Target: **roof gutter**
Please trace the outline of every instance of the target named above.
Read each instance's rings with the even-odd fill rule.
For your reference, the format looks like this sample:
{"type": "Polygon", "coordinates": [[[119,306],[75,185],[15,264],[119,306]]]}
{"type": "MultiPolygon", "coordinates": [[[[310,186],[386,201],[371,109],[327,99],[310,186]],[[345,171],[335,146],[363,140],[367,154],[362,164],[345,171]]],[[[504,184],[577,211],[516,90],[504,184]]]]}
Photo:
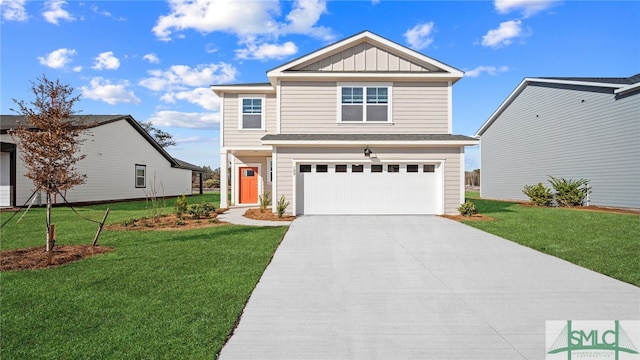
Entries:
{"type": "Polygon", "coordinates": [[[308,147],[325,146],[350,146],[355,145],[360,146],[369,145],[392,146],[472,146],[477,145],[480,140],[413,140],[409,141],[389,140],[358,140],[354,141],[348,140],[262,140],[262,145],[277,145],[281,146],[285,145],[294,146],[304,146],[308,147]]]}

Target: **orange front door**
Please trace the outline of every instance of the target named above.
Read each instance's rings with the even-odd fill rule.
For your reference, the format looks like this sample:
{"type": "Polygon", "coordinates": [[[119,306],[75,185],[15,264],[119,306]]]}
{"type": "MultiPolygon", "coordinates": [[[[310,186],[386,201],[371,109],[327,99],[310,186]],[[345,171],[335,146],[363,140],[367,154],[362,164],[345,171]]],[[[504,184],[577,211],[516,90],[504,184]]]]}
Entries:
{"type": "Polygon", "coordinates": [[[258,202],[258,171],[257,167],[240,167],[239,170],[240,187],[239,192],[239,204],[253,204],[258,202]]]}

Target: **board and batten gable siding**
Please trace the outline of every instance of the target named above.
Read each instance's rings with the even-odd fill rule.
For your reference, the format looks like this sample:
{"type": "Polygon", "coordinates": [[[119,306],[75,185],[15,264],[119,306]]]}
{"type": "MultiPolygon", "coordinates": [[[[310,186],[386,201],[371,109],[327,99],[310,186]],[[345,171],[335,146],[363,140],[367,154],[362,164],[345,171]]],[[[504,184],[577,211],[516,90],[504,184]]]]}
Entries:
{"type": "Polygon", "coordinates": [[[640,193],[637,188],[640,182],[640,93],[616,98],[611,89],[537,83],[528,85],[494,122],[481,137],[481,196],[487,198],[517,200],[528,200],[521,190],[525,184],[536,184],[540,182],[549,187],[548,176],[590,180],[591,187],[590,204],[594,205],[633,208],[640,208],[640,193]]]}
{"type": "Polygon", "coordinates": [[[386,50],[365,42],[356,45],[326,57],[307,65],[294,67],[293,70],[302,71],[354,72],[372,71],[379,72],[432,72],[441,70],[434,66],[423,66],[417,63],[403,58],[386,50]]]}
{"type": "Polygon", "coordinates": [[[239,94],[229,93],[225,93],[222,104],[224,117],[224,135],[223,139],[224,143],[220,146],[229,147],[252,147],[261,146],[261,138],[268,133],[272,134],[276,133],[276,94],[258,95],[255,96],[266,96],[264,114],[265,130],[243,130],[239,129],[239,94]]]}
{"type": "MultiPolygon", "coordinates": [[[[441,82],[394,82],[392,89],[392,124],[350,123],[338,123],[338,87],[337,82],[316,82],[282,81],[281,86],[281,134],[304,134],[323,133],[327,134],[346,133],[373,134],[421,133],[426,134],[445,134],[449,132],[448,95],[448,84],[441,82]]],[[[225,107],[225,118],[227,118],[225,107]]]]}
{"type": "MultiPolygon", "coordinates": [[[[456,147],[441,148],[399,147],[375,147],[375,152],[378,160],[384,163],[394,160],[405,163],[412,160],[418,162],[426,160],[444,160],[444,211],[448,214],[455,214],[460,204],[461,194],[461,156],[463,149],[456,147]]],[[[324,161],[333,163],[343,161],[351,163],[355,160],[363,159],[360,163],[373,163],[371,159],[363,158],[362,147],[328,147],[324,148],[294,147],[273,147],[277,157],[276,170],[273,174],[277,176],[275,195],[278,199],[283,195],[293,204],[294,179],[293,172],[294,161],[306,161],[313,162],[324,161]]],[[[290,205],[287,209],[287,213],[291,214],[294,205],[290,205]]]]}
{"type": "MultiPolygon", "coordinates": [[[[87,157],[77,163],[77,172],[87,175],[86,183],[68,190],[65,196],[69,202],[81,202],[104,201],[139,198],[145,198],[155,182],[158,196],[175,196],[183,194],[191,194],[191,170],[172,168],[168,160],[164,157],[126,121],[122,120],[91,128],[85,136],[87,140],[82,144],[80,152],[87,157]],[[146,165],[146,188],[135,188],[135,164],[146,165]]],[[[34,189],[33,183],[24,176],[26,169],[18,159],[16,186],[16,205],[21,206],[27,201],[34,189]]],[[[56,203],[64,203],[63,199],[57,195],[56,203]]],[[[46,200],[43,193],[42,202],[46,200]]],[[[4,134],[1,141],[5,141],[4,134]]]]}

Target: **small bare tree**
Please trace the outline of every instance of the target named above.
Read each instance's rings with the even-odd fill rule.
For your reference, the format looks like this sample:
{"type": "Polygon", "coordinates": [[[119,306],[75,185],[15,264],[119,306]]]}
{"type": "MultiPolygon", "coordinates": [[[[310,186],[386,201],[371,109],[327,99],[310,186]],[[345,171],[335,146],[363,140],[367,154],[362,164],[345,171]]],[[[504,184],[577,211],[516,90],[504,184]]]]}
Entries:
{"type": "Polygon", "coordinates": [[[31,89],[36,98],[29,102],[21,100],[12,99],[19,109],[14,111],[24,116],[24,123],[20,123],[10,133],[20,151],[20,156],[27,170],[25,176],[33,181],[36,189],[46,193],[47,206],[46,219],[47,232],[46,241],[46,252],[52,251],[51,214],[51,205],[52,195],[65,191],[86,181],[86,175],[78,173],[75,164],[86,156],[76,154],[84,140],[81,136],[88,127],[80,116],[73,116],[77,113],[72,109],[81,96],[73,94],[74,89],[68,85],[62,84],[57,79],[54,83],[44,75],[32,83],[31,89]]]}

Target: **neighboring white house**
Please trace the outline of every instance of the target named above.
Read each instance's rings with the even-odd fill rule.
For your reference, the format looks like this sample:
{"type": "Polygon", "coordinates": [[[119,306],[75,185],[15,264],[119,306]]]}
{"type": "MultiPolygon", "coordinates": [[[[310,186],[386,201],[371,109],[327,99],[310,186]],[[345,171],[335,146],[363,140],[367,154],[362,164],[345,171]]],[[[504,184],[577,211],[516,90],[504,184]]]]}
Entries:
{"type": "MultiPolygon", "coordinates": [[[[75,187],[63,195],[70,202],[97,202],[130,199],[145,198],[155,190],[157,196],[174,196],[192,193],[192,171],[200,171],[200,168],[173,158],[129,115],[89,115],[81,117],[93,125],[84,136],[88,139],[82,144],[80,152],[87,157],[77,163],[77,172],[88,175],[86,183],[75,187]]],[[[15,142],[7,132],[10,128],[15,128],[19,122],[24,123],[24,117],[15,115],[0,115],[0,143],[0,206],[21,206],[28,202],[34,190],[33,182],[24,176],[26,169],[22,164],[19,151],[16,147],[15,142]]],[[[37,193],[35,203],[44,202],[44,197],[37,193]]],[[[64,202],[60,196],[55,196],[54,201],[59,204],[64,202]]]]}
{"type": "Polygon", "coordinates": [[[525,78],[475,134],[481,139],[481,196],[485,198],[513,200],[527,200],[526,196],[521,191],[524,185],[542,183],[549,187],[548,176],[561,177],[568,179],[589,179],[592,190],[589,200],[591,205],[640,209],[640,93],[640,74],[625,78],[525,78]]]}
{"type": "MultiPolygon", "coordinates": [[[[227,178],[227,163],[231,163],[231,205],[256,205],[260,194],[270,193],[274,203],[283,195],[291,203],[286,212],[296,214],[431,214],[456,213],[460,203],[464,201],[464,147],[478,144],[476,139],[460,135],[452,135],[452,85],[463,77],[462,71],[365,30],[360,33],[267,71],[268,83],[211,86],[212,90],[221,98],[221,178],[227,178]]],[[[227,207],[227,189],[222,186],[221,207],[227,207]]]]}

